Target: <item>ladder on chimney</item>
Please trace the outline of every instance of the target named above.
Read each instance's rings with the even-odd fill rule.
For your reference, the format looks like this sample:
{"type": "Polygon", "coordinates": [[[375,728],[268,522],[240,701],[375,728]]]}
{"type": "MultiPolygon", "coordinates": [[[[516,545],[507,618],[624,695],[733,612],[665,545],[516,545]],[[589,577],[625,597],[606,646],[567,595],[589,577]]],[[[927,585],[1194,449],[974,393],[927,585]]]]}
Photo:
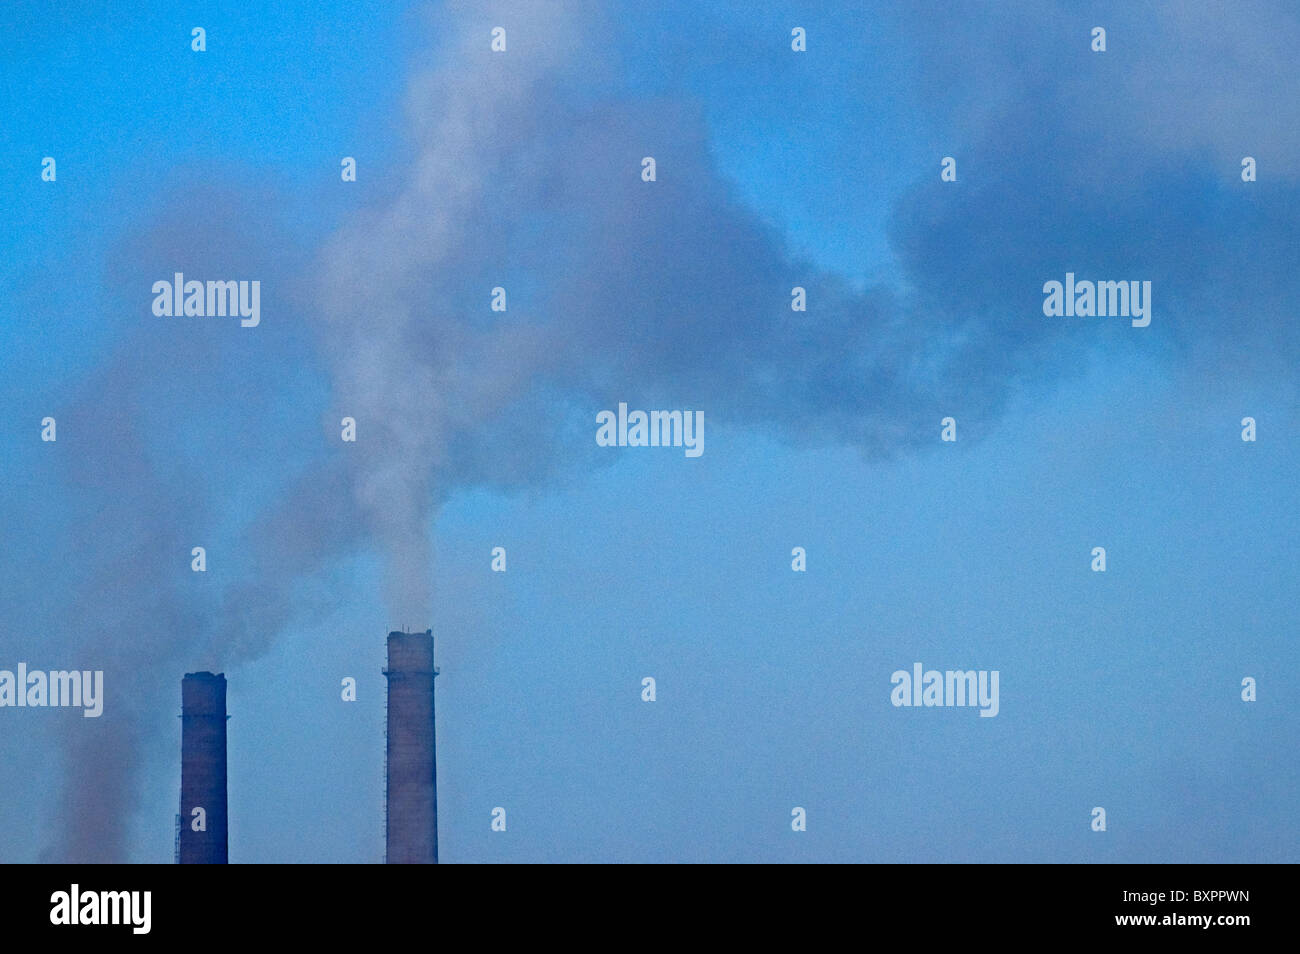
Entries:
{"type": "Polygon", "coordinates": [[[179,850],[181,831],[181,815],[178,813],[175,818],[174,853],[174,863],[179,865],[179,850]]]}

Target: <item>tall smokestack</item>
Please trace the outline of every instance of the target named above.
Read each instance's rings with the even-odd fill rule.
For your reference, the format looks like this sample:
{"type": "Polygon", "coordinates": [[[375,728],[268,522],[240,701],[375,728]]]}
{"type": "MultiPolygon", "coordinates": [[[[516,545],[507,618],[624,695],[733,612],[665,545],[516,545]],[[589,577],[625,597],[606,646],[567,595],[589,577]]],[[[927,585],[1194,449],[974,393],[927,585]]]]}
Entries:
{"type": "Polygon", "coordinates": [[[182,683],[182,730],[180,824],[177,858],[180,864],[227,864],[228,855],[226,709],[226,681],[224,674],[200,673],[185,674],[182,683]]]}
{"type": "Polygon", "coordinates": [[[387,679],[386,812],[386,862],[392,864],[437,863],[436,771],[435,748],[434,678],[438,672],[434,665],[434,642],[431,631],[424,633],[391,632],[387,642],[387,668],[383,671],[387,679]]]}

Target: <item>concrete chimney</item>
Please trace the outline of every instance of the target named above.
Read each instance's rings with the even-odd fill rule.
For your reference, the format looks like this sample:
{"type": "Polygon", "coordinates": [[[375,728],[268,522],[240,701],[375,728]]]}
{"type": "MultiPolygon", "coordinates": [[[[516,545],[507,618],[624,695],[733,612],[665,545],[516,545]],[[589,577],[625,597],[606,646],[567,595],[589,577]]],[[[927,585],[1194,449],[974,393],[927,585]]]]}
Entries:
{"type": "Polygon", "coordinates": [[[434,642],[431,630],[424,633],[391,632],[387,641],[387,667],[384,671],[387,681],[386,808],[386,862],[392,864],[437,864],[437,842],[434,678],[438,672],[434,665],[434,642]]]}
{"type": "Polygon", "coordinates": [[[228,860],[226,686],[225,674],[201,673],[185,674],[182,683],[182,729],[180,827],[177,857],[180,864],[226,864],[228,860]]]}

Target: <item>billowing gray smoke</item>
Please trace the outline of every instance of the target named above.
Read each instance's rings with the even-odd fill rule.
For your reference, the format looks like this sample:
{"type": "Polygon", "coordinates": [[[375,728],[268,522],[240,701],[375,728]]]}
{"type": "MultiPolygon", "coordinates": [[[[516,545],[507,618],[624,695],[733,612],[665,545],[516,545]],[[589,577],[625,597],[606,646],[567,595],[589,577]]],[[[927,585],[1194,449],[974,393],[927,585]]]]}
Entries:
{"type": "MultiPolygon", "coordinates": [[[[848,443],[876,456],[936,440],[941,415],[959,414],[965,442],[989,428],[1009,392],[1074,371],[1096,347],[1175,352],[1205,340],[1216,356],[1235,352],[1239,374],[1254,356],[1295,367],[1296,217],[1294,181],[1276,157],[1270,203],[1204,216],[1205,181],[1192,196],[1162,167],[1163,193],[1147,188],[1152,145],[1100,134],[1096,122],[1132,130],[1149,116],[1140,82],[1121,95],[1080,103],[1077,84],[1053,84],[1034,19],[954,22],[946,40],[1005,53],[1014,70],[991,68],[990,130],[965,130],[959,184],[940,192],[938,157],[894,210],[893,233],[906,287],[860,291],[795,256],[739,201],[711,158],[705,119],[690,97],[641,100],[617,88],[609,58],[616,25],[599,19],[595,5],[536,4],[511,7],[508,54],[492,54],[477,3],[440,21],[439,67],[411,83],[408,106],[416,156],[405,178],[316,249],[303,250],[274,228],[277,192],[174,186],[164,212],[108,262],[122,346],[58,413],[65,495],[75,502],[61,547],[86,556],[64,571],[72,600],[61,640],[77,667],[106,669],[105,716],[59,724],[66,767],[60,821],[48,858],[87,861],[122,859],[144,763],[175,763],[157,742],[177,712],[180,673],[225,670],[258,655],[287,623],[328,613],[329,587],[311,585],[346,556],[368,550],[385,555],[391,628],[431,621],[430,535],[438,504],[463,486],[522,487],[598,464],[594,413],[629,398],[641,406],[702,408],[710,425],[761,426],[794,443],[848,443]],[[1040,284],[1068,269],[1155,281],[1151,335],[1041,320],[1040,284]],[[255,330],[218,320],[151,319],[146,290],[179,269],[193,277],[260,279],[262,322],[255,330]],[[1269,240],[1224,250],[1216,238],[1241,213],[1269,240]],[[207,574],[189,572],[190,549],[209,546],[207,574]],[[1227,302],[1251,324],[1216,331],[1227,302]],[[808,312],[790,311],[790,289],[807,288],[808,312]],[[338,440],[343,416],[356,418],[357,443],[338,440]],[[508,312],[488,310],[493,287],[507,289],[508,312]],[[641,157],[656,157],[657,182],[641,181],[641,157]],[[1109,192],[1074,187],[1107,176],[1109,192]],[[1038,80],[1023,89],[1016,77],[1028,69],[1038,80]]],[[[1179,11],[1245,50],[1258,45],[1252,36],[1217,29],[1214,9],[1185,3],[1179,11]]],[[[1278,93],[1278,128],[1293,129],[1295,96],[1278,93]]],[[[955,60],[937,38],[931,75],[955,60]]],[[[977,100],[983,73],[954,84],[977,100]]],[[[20,541],[14,552],[41,552],[47,541],[20,541]]],[[[359,154],[361,177],[384,177],[359,154]]],[[[1225,111],[1234,92],[1213,91],[1225,111]]]]}

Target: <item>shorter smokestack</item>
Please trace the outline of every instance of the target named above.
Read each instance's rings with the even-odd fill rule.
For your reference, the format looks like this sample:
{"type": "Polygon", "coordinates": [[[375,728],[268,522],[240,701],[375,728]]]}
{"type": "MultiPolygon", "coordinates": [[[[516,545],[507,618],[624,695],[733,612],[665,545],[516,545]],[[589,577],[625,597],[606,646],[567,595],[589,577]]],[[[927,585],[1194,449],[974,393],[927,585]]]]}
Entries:
{"type": "Polygon", "coordinates": [[[185,674],[182,683],[182,731],[180,825],[177,856],[180,864],[224,864],[228,862],[226,684],[225,674],[201,673],[185,674]]]}

